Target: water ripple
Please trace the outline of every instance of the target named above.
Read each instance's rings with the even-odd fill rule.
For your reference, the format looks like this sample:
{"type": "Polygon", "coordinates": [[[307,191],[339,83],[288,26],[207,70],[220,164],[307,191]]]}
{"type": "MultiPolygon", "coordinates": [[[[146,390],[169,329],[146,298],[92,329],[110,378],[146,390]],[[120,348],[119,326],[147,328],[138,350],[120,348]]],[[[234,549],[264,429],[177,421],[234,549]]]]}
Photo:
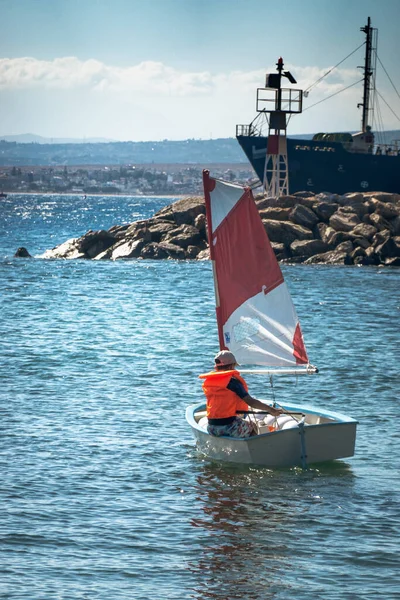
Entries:
{"type": "MultiPolygon", "coordinates": [[[[398,597],[398,547],[400,536],[398,461],[400,456],[398,428],[398,331],[399,301],[398,270],[309,267],[285,267],[284,271],[301,320],[310,357],[320,368],[320,375],[300,381],[276,381],[273,392],[260,376],[249,380],[252,392],[260,397],[313,403],[353,415],[359,423],[355,458],[308,469],[271,470],[211,463],[198,454],[184,418],[184,407],[202,397],[197,374],[207,369],[218,346],[210,263],[130,261],[110,262],[12,260],[6,250],[0,266],[2,284],[0,334],[0,452],[2,517],[0,527],[2,573],[0,598],[39,600],[46,598],[113,600],[161,598],[186,599],[283,599],[346,598],[391,600],[398,597]]],[[[46,248],[48,229],[42,218],[44,213],[52,222],[52,233],[62,238],[67,230],[112,226],[103,215],[127,217],[130,210],[147,214],[138,200],[104,199],[84,212],[59,197],[32,200],[23,196],[15,201],[20,216],[8,214],[6,221],[12,247],[20,245],[21,234],[35,252],[46,248]],[[21,233],[10,230],[17,223],[21,233]]]]}

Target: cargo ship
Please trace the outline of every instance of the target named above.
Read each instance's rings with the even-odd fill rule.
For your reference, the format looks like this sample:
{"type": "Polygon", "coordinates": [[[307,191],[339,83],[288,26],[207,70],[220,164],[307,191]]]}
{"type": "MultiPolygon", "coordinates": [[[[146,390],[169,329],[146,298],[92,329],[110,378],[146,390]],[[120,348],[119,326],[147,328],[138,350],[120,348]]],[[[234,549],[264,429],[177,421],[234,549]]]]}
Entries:
{"type": "Polygon", "coordinates": [[[371,18],[361,30],[365,35],[365,58],[363,67],[363,96],[358,106],[362,108],[361,132],[355,133],[319,133],[308,139],[286,138],[287,115],[302,112],[302,90],[282,89],[281,80],[286,76],[292,84],[297,82],[289,72],[283,70],[283,60],[279,59],[277,65],[278,73],[267,75],[265,87],[257,89],[257,115],[249,125],[236,125],[236,134],[237,139],[264,188],[268,191],[268,166],[269,154],[278,151],[270,150],[274,138],[278,145],[282,146],[280,162],[286,178],[285,185],[278,188],[285,193],[293,193],[301,191],[310,191],[315,193],[326,192],[341,194],[349,192],[383,191],[393,193],[400,193],[400,140],[394,140],[389,144],[377,144],[369,120],[373,113],[375,105],[375,77],[377,57],[377,30],[371,26],[371,18]],[[274,106],[270,109],[268,93],[272,95],[274,106]]]}

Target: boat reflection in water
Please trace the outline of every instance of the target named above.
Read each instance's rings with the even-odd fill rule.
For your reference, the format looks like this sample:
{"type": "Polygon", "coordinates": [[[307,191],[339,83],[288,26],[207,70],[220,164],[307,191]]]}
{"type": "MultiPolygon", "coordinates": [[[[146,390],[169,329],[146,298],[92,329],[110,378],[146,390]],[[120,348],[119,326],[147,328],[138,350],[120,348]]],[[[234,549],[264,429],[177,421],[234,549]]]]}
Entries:
{"type": "Polygon", "coordinates": [[[193,591],[195,599],[249,599],[290,598],[294,593],[294,587],[299,594],[307,590],[310,594],[302,597],[311,598],[314,585],[318,582],[317,569],[312,563],[315,553],[326,546],[326,534],[336,531],[338,514],[341,510],[334,499],[336,492],[342,503],[352,496],[354,478],[351,470],[345,463],[332,463],[321,468],[305,472],[297,468],[287,471],[271,471],[261,468],[220,465],[216,463],[205,463],[197,477],[196,500],[200,508],[199,515],[191,520],[192,527],[204,529],[204,541],[196,562],[188,563],[195,580],[193,591]],[[315,527],[313,514],[320,512],[323,528],[315,527]],[[329,511],[322,504],[323,493],[330,497],[329,511]],[[311,578],[304,587],[308,574],[311,578]]]}

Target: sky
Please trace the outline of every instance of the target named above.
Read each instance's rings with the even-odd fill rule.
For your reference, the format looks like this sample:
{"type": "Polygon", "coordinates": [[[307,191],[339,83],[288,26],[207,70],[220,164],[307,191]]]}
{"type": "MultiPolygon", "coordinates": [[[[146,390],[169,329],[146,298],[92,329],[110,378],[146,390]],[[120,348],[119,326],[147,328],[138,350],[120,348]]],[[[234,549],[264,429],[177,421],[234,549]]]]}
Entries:
{"type": "MultiPolygon", "coordinates": [[[[378,65],[384,65],[376,76],[380,111],[376,107],[375,118],[382,115],[385,129],[400,129],[400,0],[31,0],[0,0],[0,136],[31,133],[50,138],[103,138],[126,141],[202,139],[234,137],[236,124],[249,124],[256,114],[256,89],[264,85],[266,73],[274,72],[277,59],[282,56],[286,67],[298,81],[294,88],[305,89],[361,45],[366,38],[360,30],[371,16],[372,26],[378,28],[378,65]]],[[[365,50],[363,46],[309,92],[304,101],[303,113],[290,119],[288,134],[314,133],[320,131],[352,131],[360,129],[361,113],[356,104],[363,100],[360,79],[365,50]],[[347,86],[353,86],[333,98],[310,107],[347,86]]]]}

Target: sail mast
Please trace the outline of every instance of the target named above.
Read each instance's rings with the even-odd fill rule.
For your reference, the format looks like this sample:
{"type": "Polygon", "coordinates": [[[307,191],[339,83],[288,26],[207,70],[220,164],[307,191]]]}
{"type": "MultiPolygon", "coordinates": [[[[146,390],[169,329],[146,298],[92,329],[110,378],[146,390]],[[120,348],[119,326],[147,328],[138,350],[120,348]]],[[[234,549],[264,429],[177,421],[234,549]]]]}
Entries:
{"type": "Polygon", "coordinates": [[[223,336],[223,325],[221,321],[220,308],[220,301],[219,294],[217,273],[216,269],[214,247],[212,241],[212,233],[213,229],[212,224],[212,217],[210,193],[213,189],[215,185],[215,181],[210,178],[209,170],[203,170],[203,184],[206,209],[206,214],[208,238],[209,245],[210,259],[212,264],[215,296],[216,312],[216,316],[218,332],[220,350],[226,349],[223,336]]]}

